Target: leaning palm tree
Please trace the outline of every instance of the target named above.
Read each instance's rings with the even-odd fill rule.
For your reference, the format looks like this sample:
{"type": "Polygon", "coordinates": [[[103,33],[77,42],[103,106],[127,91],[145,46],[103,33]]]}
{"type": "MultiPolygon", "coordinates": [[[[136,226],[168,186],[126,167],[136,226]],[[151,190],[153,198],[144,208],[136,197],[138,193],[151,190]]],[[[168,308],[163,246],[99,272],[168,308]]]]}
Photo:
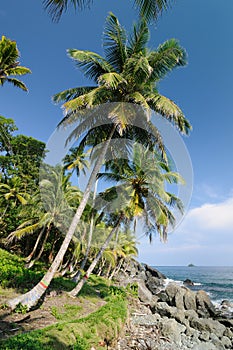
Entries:
{"type": "MultiPolygon", "coordinates": [[[[64,13],[70,5],[73,6],[75,10],[78,9],[89,8],[94,0],[44,0],[43,2],[46,9],[51,16],[54,21],[58,21],[61,17],[62,13],[64,13]]],[[[148,21],[152,20],[156,20],[159,14],[164,10],[166,10],[171,2],[171,0],[134,0],[134,4],[139,10],[139,14],[143,17],[148,21]]]]}
{"type": "Polygon", "coordinates": [[[19,60],[19,52],[17,48],[16,42],[6,38],[5,36],[2,36],[2,38],[0,41],[0,85],[2,85],[6,82],[10,83],[17,87],[21,88],[22,90],[26,91],[28,90],[25,84],[20,80],[16,78],[15,77],[15,76],[20,75],[24,75],[32,72],[27,68],[19,65],[18,58],[19,60]]]}
{"type": "Polygon", "coordinates": [[[170,170],[166,163],[162,161],[160,156],[144,148],[139,144],[135,144],[133,150],[132,160],[125,160],[124,171],[122,165],[118,166],[117,161],[112,161],[112,172],[103,173],[98,175],[101,177],[111,181],[115,180],[118,184],[101,194],[104,199],[105,212],[118,208],[119,214],[115,225],[107,237],[85,274],[85,275],[73,290],[69,292],[69,295],[74,296],[78,294],[101,258],[103,253],[124,221],[128,219],[140,219],[145,222],[146,232],[151,240],[153,231],[158,233],[163,241],[167,241],[167,231],[170,225],[174,226],[175,222],[175,218],[171,208],[175,207],[182,212],[182,203],[174,194],[170,193],[166,190],[167,183],[177,183],[182,180],[179,174],[170,170]]]}
{"type": "MultiPolygon", "coordinates": [[[[133,27],[133,33],[127,41],[127,34],[115,16],[111,13],[107,19],[104,37],[105,58],[93,52],[72,49],[68,50],[69,54],[76,62],[85,75],[94,80],[95,86],[80,87],[64,91],[54,96],[54,102],[64,102],[66,114],[59,125],[65,125],[76,121],[78,125],[71,134],[69,140],[74,137],[79,138],[82,133],[88,132],[101,122],[100,129],[104,129],[100,155],[95,162],[81,201],[63,242],[53,263],[44,277],[33,289],[24,295],[9,301],[9,305],[13,308],[20,302],[30,307],[36,303],[46,290],[58,268],[73,236],[90,196],[92,188],[103,163],[112,138],[124,136],[125,131],[133,127],[135,120],[139,117],[141,125],[149,132],[147,139],[154,135],[155,127],[149,121],[151,110],[159,113],[176,126],[181,133],[188,133],[190,126],[179,107],[171,100],[160,94],[157,87],[159,81],[175,68],[186,64],[186,53],[176,40],[172,39],[159,46],[157,50],[151,51],[146,48],[149,38],[149,31],[145,21],[141,22],[133,27]]],[[[140,127],[135,127],[133,135],[140,135],[140,127]]]]}

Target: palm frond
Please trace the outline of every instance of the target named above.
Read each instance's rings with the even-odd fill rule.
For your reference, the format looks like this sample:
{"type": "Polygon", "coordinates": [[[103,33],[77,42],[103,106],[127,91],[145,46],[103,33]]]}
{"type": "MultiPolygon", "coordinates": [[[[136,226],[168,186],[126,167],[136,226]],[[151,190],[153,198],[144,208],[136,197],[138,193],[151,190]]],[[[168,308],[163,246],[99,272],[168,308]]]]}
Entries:
{"type": "Polygon", "coordinates": [[[163,116],[167,118],[170,121],[178,128],[180,132],[184,134],[188,134],[191,129],[191,126],[188,120],[186,119],[181,110],[173,101],[166,97],[157,93],[158,94],[152,94],[148,96],[147,101],[151,109],[163,116]]]}
{"type": "Polygon", "coordinates": [[[152,52],[148,57],[149,64],[153,67],[153,73],[151,74],[151,78],[154,81],[159,80],[163,78],[171,71],[175,68],[181,66],[185,66],[187,63],[187,55],[185,50],[180,46],[179,42],[175,39],[169,39],[159,46],[157,50],[152,52]]]}
{"type": "Polygon", "coordinates": [[[113,69],[107,60],[106,60],[101,56],[96,53],[89,51],[73,49],[68,49],[67,51],[69,56],[76,61],[76,63],[77,67],[81,69],[86,77],[92,79],[97,82],[97,81],[99,77],[100,76],[105,73],[111,72],[113,69]]]}
{"type": "Polygon", "coordinates": [[[148,43],[150,35],[148,27],[145,20],[141,20],[138,24],[135,24],[133,28],[133,32],[129,38],[129,43],[127,47],[127,51],[128,57],[130,57],[135,54],[139,54],[141,52],[145,52],[146,50],[146,44],[148,43]]]}
{"type": "Polygon", "coordinates": [[[92,0],[43,0],[43,4],[46,11],[47,10],[49,14],[54,22],[58,22],[60,20],[61,16],[67,9],[69,4],[72,4],[75,10],[77,8],[82,10],[85,7],[89,7],[92,2],[92,0]]]}
{"type": "Polygon", "coordinates": [[[56,94],[52,97],[52,99],[55,103],[66,102],[70,100],[74,99],[82,95],[84,95],[96,88],[96,86],[88,86],[84,87],[79,87],[68,89],[56,94]]]}
{"type": "Polygon", "coordinates": [[[120,24],[117,18],[114,14],[110,12],[109,16],[107,17],[106,24],[104,32],[103,44],[107,60],[115,69],[118,73],[121,72],[127,56],[126,45],[126,33],[124,29],[120,24]]]}
{"type": "Polygon", "coordinates": [[[146,20],[148,22],[155,19],[155,21],[158,17],[158,16],[162,11],[167,9],[169,5],[170,1],[171,0],[135,0],[134,2],[135,4],[139,9],[140,16],[146,20]]]}
{"type": "Polygon", "coordinates": [[[98,83],[102,85],[105,85],[107,88],[114,89],[118,88],[119,84],[127,84],[127,81],[119,74],[115,72],[110,72],[112,73],[106,73],[100,76],[98,80],[98,83]]]}

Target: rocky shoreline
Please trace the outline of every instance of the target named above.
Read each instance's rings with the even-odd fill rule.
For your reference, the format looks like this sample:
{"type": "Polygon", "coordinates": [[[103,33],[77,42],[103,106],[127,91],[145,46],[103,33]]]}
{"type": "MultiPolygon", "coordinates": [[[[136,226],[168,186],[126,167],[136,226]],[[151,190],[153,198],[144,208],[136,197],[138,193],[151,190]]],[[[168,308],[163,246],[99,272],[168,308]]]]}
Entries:
{"type": "Polygon", "coordinates": [[[166,277],[157,270],[146,265],[142,265],[134,261],[122,271],[117,276],[118,283],[123,286],[130,284],[136,284],[138,287],[138,300],[132,308],[130,316],[125,331],[125,336],[119,339],[116,349],[121,350],[187,350],[191,349],[196,350],[218,350],[233,349],[233,315],[225,308],[219,310],[214,306],[206,292],[201,290],[196,292],[190,290],[187,285],[179,286],[174,283],[170,283],[165,287],[165,281],[166,277]]]}

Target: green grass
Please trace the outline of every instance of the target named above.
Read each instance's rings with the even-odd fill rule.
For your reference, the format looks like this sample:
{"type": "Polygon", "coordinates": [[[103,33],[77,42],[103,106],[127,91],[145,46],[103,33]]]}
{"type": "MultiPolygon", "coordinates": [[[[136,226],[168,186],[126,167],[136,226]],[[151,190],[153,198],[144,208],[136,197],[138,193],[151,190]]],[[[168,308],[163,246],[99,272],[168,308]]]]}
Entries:
{"type": "MultiPolygon", "coordinates": [[[[109,280],[92,275],[84,286],[79,296],[79,300],[85,299],[85,302],[96,303],[102,298],[107,303],[94,312],[85,317],[80,318],[80,312],[86,311],[79,305],[69,305],[69,298],[67,298],[67,304],[63,305],[62,310],[55,306],[51,308],[51,314],[57,318],[57,323],[40,330],[36,330],[14,336],[0,342],[0,350],[66,350],[90,350],[92,345],[96,350],[104,349],[100,346],[100,342],[104,342],[112,345],[122,329],[127,317],[127,296],[130,291],[131,295],[135,293],[135,288],[130,286],[125,289],[112,286],[109,280]]],[[[43,272],[37,268],[33,271],[24,268],[24,260],[0,249],[0,285],[5,288],[6,293],[8,288],[15,288],[20,291],[30,288],[41,276],[43,272]]],[[[68,279],[60,277],[53,280],[52,288],[62,290],[70,290],[74,287],[74,283],[68,279]]],[[[18,312],[24,313],[24,310],[19,306],[18,312]]]]}
{"type": "Polygon", "coordinates": [[[102,347],[97,344],[104,341],[112,345],[119,334],[127,318],[127,302],[115,296],[103,306],[99,309],[86,317],[80,319],[69,321],[61,321],[56,324],[37,331],[32,331],[28,333],[15,336],[4,341],[0,342],[0,350],[48,350],[55,349],[59,350],[72,349],[86,350],[93,346],[97,349],[101,349],[102,347]]]}

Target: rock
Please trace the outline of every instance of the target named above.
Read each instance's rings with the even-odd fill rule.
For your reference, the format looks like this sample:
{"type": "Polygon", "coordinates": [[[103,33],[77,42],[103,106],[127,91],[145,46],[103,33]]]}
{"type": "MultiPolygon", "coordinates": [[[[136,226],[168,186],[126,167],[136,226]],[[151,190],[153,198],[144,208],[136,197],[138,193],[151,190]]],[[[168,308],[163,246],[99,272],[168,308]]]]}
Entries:
{"type": "Polygon", "coordinates": [[[194,318],[190,320],[190,326],[200,331],[200,332],[204,332],[206,331],[212,333],[213,333],[219,338],[221,338],[223,335],[226,328],[222,324],[215,320],[210,319],[194,318]]]}
{"type": "Polygon", "coordinates": [[[193,348],[192,350],[219,350],[214,344],[208,343],[199,343],[201,344],[196,344],[193,348]]]}
{"type": "Polygon", "coordinates": [[[158,313],[162,316],[173,317],[174,314],[176,313],[177,309],[178,308],[170,306],[165,302],[158,302],[153,305],[152,310],[153,313],[158,313]]]}
{"type": "Polygon", "coordinates": [[[202,317],[215,316],[216,314],[216,310],[214,306],[206,292],[202,290],[200,290],[196,293],[196,297],[197,313],[202,317]]]}
{"type": "Polygon", "coordinates": [[[150,304],[153,298],[152,298],[153,296],[149,289],[146,286],[143,280],[137,280],[138,290],[138,296],[141,302],[142,302],[150,304]]]}
{"type": "Polygon", "coordinates": [[[233,303],[228,300],[224,300],[221,302],[221,306],[224,306],[232,308],[233,307],[233,303]]]}
{"type": "Polygon", "coordinates": [[[233,332],[229,329],[231,328],[226,328],[224,332],[224,336],[228,337],[229,339],[233,340],[233,332]]]}
{"type": "Polygon", "coordinates": [[[161,324],[160,322],[161,333],[164,337],[168,338],[172,341],[176,343],[177,345],[181,345],[181,333],[184,333],[186,329],[186,327],[185,326],[180,324],[173,319],[168,319],[166,320],[162,320],[161,324]]]}
{"type": "Polygon", "coordinates": [[[221,342],[224,347],[225,345],[225,347],[230,349],[231,348],[232,350],[232,345],[233,345],[231,341],[227,336],[223,336],[221,339],[221,342]]]}
{"type": "Polygon", "coordinates": [[[162,291],[161,291],[155,295],[158,297],[158,301],[166,302],[170,299],[169,298],[167,294],[163,289],[162,291]]]}
{"type": "Polygon", "coordinates": [[[156,277],[150,276],[146,279],[145,283],[148,289],[154,294],[156,294],[159,290],[159,288],[162,284],[162,280],[156,277]]]}
{"type": "Polygon", "coordinates": [[[158,270],[147,265],[145,265],[145,269],[146,273],[150,273],[148,275],[150,274],[151,276],[161,279],[166,279],[166,276],[160,272],[158,270]]]}
{"type": "Polygon", "coordinates": [[[183,282],[183,284],[189,286],[193,286],[194,285],[193,281],[189,279],[185,279],[183,282]]]}
{"type": "Polygon", "coordinates": [[[192,291],[188,289],[185,291],[184,298],[184,306],[186,310],[196,310],[197,307],[196,302],[196,296],[195,292],[192,291]]]}
{"type": "Polygon", "coordinates": [[[184,309],[184,298],[185,290],[184,288],[179,286],[174,283],[169,283],[165,290],[169,300],[168,301],[169,305],[174,306],[175,306],[180,309],[184,309]]]}
{"type": "Polygon", "coordinates": [[[199,339],[204,341],[208,341],[210,337],[210,333],[206,331],[202,332],[201,332],[199,336],[199,339]]]}
{"type": "Polygon", "coordinates": [[[185,316],[189,321],[194,318],[198,318],[198,314],[193,310],[192,309],[188,310],[185,310],[184,315],[185,313],[185,316]]]}

